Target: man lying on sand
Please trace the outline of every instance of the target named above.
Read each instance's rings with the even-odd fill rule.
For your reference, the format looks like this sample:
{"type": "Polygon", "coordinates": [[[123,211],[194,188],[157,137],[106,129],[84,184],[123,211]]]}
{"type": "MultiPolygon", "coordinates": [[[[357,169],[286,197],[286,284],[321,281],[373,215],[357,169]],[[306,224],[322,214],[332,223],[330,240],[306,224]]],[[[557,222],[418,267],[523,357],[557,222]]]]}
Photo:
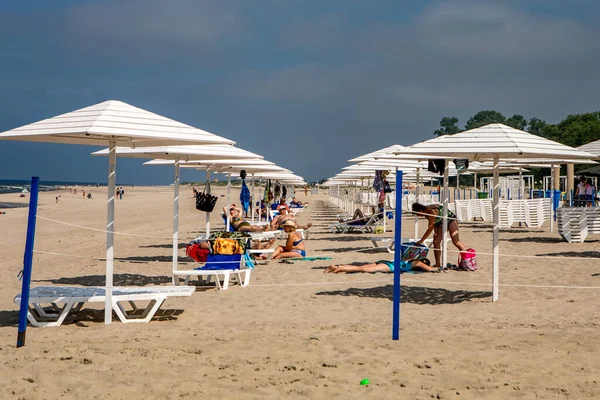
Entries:
{"type": "MultiPolygon", "coordinates": [[[[381,260],[374,263],[360,266],[348,265],[333,265],[327,268],[324,272],[327,273],[352,273],[359,272],[372,273],[379,272],[390,273],[395,271],[394,262],[392,261],[381,260]]],[[[416,270],[437,273],[442,271],[438,268],[434,268],[430,266],[430,261],[425,258],[421,259],[411,260],[405,261],[401,261],[400,270],[402,272],[406,272],[416,270]]]]}

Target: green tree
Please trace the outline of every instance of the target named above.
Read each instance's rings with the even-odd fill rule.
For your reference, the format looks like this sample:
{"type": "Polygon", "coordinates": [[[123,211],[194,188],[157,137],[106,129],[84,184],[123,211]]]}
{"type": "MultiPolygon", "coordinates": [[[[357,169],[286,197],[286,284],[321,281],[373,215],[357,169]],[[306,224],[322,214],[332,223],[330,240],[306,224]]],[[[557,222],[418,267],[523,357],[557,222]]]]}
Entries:
{"type": "Polygon", "coordinates": [[[527,121],[522,115],[518,115],[516,114],[506,120],[505,124],[513,128],[521,130],[524,130],[527,125],[527,121]]]}
{"type": "Polygon", "coordinates": [[[600,112],[592,112],[592,113],[569,115],[558,124],[556,126],[556,132],[554,132],[555,137],[552,139],[573,147],[578,147],[582,145],[593,141],[600,140],[600,112]]]}
{"type": "Polygon", "coordinates": [[[534,117],[529,120],[527,124],[527,130],[528,132],[538,136],[546,137],[545,133],[547,128],[549,124],[542,120],[534,117]]]}
{"type": "Polygon", "coordinates": [[[465,130],[469,130],[493,123],[506,123],[506,117],[498,111],[492,110],[483,110],[470,117],[467,121],[465,126],[465,130]]]}
{"type": "Polygon", "coordinates": [[[459,119],[455,117],[444,117],[440,122],[440,126],[441,128],[434,131],[434,135],[439,136],[454,134],[460,132],[460,128],[457,126],[459,119]]]}

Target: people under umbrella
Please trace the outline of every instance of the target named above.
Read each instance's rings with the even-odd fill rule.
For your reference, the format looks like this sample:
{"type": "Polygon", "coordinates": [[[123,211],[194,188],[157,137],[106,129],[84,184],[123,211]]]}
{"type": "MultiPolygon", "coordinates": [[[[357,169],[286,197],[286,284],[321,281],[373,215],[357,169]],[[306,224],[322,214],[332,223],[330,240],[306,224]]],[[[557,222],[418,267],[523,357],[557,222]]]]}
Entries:
{"type": "Polygon", "coordinates": [[[363,225],[367,223],[372,217],[374,215],[383,217],[384,207],[383,203],[381,201],[377,207],[371,206],[371,215],[365,215],[361,209],[356,209],[353,215],[349,218],[338,218],[338,222],[344,222],[348,223],[352,225],[363,225]]]}
{"type": "Polygon", "coordinates": [[[287,220],[280,225],[288,236],[286,240],[286,244],[282,246],[278,246],[273,254],[273,259],[292,258],[302,258],[306,257],[306,251],[303,238],[300,233],[296,231],[296,224],[291,220],[287,220]]]}
{"type": "Polygon", "coordinates": [[[243,210],[235,206],[235,204],[233,204],[229,207],[229,211],[226,206],[223,208],[225,218],[229,213],[230,219],[230,223],[234,230],[240,232],[261,232],[266,231],[270,229],[270,225],[260,226],[251,225],[250,222],[246,221],[243,216],[243,210]]]}
{"type": "Polygon", "coordinates": [[[313,226],[311,222],[305,225],[299,225],[296,220],[294,216],[285,208],[279,208],[279,214],[271,221],[270,225],[273,230],[279,229],[283,229],[283,223],[289,220],[293,221],[297,228],[308,229],[313,226]]]}
{"type": "Polygon", "coordinates": [[[290,202],[290,206],[293,208],[298,208],[303,207],[310,204],[309,202],[303,202],[299,200],[294,196],[293,196],[290,202]]]}

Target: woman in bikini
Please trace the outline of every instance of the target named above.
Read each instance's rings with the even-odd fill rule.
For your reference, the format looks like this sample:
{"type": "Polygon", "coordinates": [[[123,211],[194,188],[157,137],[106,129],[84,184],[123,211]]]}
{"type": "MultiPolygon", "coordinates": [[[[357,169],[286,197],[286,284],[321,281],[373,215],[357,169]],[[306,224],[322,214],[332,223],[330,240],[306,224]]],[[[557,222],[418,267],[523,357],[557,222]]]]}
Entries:
{"type": "MultiPolygon", "coordinates": [[[[420,217],[424,217],[428,222],[428,227],[420,240],[415,245],[421,245],[429,236],[434,231],[433,243],[435,259],[436,263],[433,268],[441,268],[441,247],[444,218],[443,217],[443,205],[432,205],[426,206],[419,203],[414,203],[412,207],[413,213],[420,217]]],[[[459,251],[464,252],[468,248],[459,240],[459,232],[458,221],[455,214],[448,210],[447,220],[447,230],[455,247],[457,247],[459,251]]]]}
{"type": "MultiPolygon", "coordinates": [[[[242,210],[232,205],[229,210],[230,218],[230,222],[235,231],[244,232],[260,232],[268,230],[269,226],[255,226],[251,225],[247,220],[246,222],[242,216],[242,210]]],[[[227,207],[224,208],[225,216],[227,212],[227,207]]]]}
{"type": "MultiPolygon", "coordinates": [[[[373,273],[378,272],[389,273],[394,272],[394,262],[392,261],[381,260],[374,263],[360,266],[350,265],[333,265],[327,268],[324,272],[327,273],[358,273],[356,272],[373,273]]],[[[419,270],[427,272],[442,272],[439,268],[434,268],[430,266],[430,261],[425,258],[421,259],[418,259],[406,261],[401,261],[400,270],[402,272],[406,272],[415,270],[419,270]]]]}
{"type": "Polygon", "coordinates": [[[281,224],[283,229],[288,235],[287,241],[285,246],[278,246],[273,255],[273,259],[290,258],[301,258],[306,257],[306,252],[302,237],[296,230],[296,225],[292,220],[288,220],[281,224]]]}

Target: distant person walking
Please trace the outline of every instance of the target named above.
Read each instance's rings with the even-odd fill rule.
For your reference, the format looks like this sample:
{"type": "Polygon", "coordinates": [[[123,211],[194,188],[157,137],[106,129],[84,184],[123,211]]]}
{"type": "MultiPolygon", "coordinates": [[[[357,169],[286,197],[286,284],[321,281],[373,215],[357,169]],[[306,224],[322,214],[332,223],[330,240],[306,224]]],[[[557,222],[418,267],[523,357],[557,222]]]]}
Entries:
{"type": "Polygon", "coordinates": [[[120,188],[120,199],[122,199],[124,194],[124,190],[121,186],[120,188]]]}
{"type": "Polygon", "coordinates": [[[309,196],[308,195],[308,185],[305,185],[304,189],[305,197],[309,196]]]}

